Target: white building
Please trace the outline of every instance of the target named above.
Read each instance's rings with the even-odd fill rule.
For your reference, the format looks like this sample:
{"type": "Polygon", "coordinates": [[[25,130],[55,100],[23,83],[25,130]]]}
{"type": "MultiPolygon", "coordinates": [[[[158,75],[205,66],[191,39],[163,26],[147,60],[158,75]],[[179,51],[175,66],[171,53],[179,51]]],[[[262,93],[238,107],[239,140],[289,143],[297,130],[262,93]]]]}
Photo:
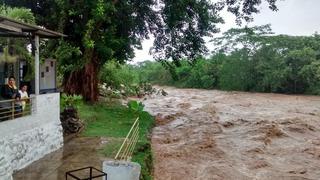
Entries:
{"type": "MultiPolygon", "coordinates": [[[[27,113],[22,113],[18,116],[13,107],[11,108],[3,108],[9,111],[5,112],[0,111],[0,118],[3,114],[7,114],[8,116],[5,121],[0,121],[0,180],[11,180],[13,171],[23,168],[34,161],[39,159],[45,155],[62,147],[63,143],[63,134],[59,116],[60,112],[59,104],[60,94],[54,91],[56,85],[55,82],[55,61],[49,60],[40,66],[39,61],[39,38],[58,38],[65,37],[65,35],[36,26],[23,23],[4,17],[0,17],[0,36],[7,37],[23,37],[33,39],[35,44],[35,72],[32,90],[35,92],[31,95],[30,102],[30,111],[27,113]],[[40,94],[41,87],[46,93],[44,94],[40,94]]],[[[14,65],[13,71],[19,81],[22,73],[23,62],[16,62],[20,65],[14,65]]],[[[8,77],[4,77],[7,75],[2,74],[0,77],[0,83],[4,83],[8,77]]],[[[1,101],[4,103],[15,104],[11,100],[1,101]]],[[[0,66],[0,74],[5,70],[0,66]]]]}

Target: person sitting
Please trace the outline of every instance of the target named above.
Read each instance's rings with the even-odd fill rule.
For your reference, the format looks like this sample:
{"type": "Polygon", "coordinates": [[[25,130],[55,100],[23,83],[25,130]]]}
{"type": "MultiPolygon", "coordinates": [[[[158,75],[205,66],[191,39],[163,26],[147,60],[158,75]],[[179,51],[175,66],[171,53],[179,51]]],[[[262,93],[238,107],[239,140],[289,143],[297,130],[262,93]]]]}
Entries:
{"type": "Polygon", "coordinates": [[[21,105],[17,104],[18,100],[19,102],[21,98],[20,92],[19,94],[18,90],[16,86],[15,79],[13,76],[10,76],[9,78],[8,85],[7,83],[4,87],[3,96],[3,98],[8,99],[14,99],[16,101],[14,105],[15,114],[16,113],[20,113],[22,112],[22,108],[21,105]]]}
{"type": "Polygon", "coordinates": [[[26,105],[26,104],[28,101],[29,96],[27,92],[28,87],[25,83],[24,85],[22,85],[19,91],[21,101],[20,102],[21,107],[22,105],[22,109],[24,112],[26,105]]]}

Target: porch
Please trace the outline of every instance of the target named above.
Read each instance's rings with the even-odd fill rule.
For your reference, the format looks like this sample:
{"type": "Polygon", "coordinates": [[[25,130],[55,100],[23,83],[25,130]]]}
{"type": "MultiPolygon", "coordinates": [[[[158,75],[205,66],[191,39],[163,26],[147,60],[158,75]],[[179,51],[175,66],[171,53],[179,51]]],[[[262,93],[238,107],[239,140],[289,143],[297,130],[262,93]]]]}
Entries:
{"type": "MultiPolygon", "coordinates": [[[[12,180],[12,173],[27,166],[31,163],[41,158],[47,154],[56,150],[63,146],[63,136],[62,127],[60,121],[60,93],[57,93],[53,90],[56,88],[55,79],[55,71],[50,69],[56,65],[52,61],[44,63],[44,68],[40,64],[39,58],[40,48],[40,38],[57,38],[66,37],[63,34],[45,29],[37,26],[24,23],[5,17],[0,16],[0,37],[16,37],[29,39],[32,50],[30,52],[34,58],[34,66],[33,77],[29,82],[29,87],[31,87],[31,91],[30,99],[27,100],[27,109],[17,111],[16,104],[20,102],[12,99],[7,99],[0,101],[0,174],[1,180],[12,180]],[[50,88],[51,93],[41,94],[41,84],[50,88]],[[45,73],[50,74],[51,79],[50,83],[45,77],[45,73]]],[[[0,66],[0,81],[1,85],[6,84],[9,76],[15,76],[18,82],[17,87],[23,80],[23,71],[25,63],[20,60],[8,63],[3,60],[0,66]]]]}

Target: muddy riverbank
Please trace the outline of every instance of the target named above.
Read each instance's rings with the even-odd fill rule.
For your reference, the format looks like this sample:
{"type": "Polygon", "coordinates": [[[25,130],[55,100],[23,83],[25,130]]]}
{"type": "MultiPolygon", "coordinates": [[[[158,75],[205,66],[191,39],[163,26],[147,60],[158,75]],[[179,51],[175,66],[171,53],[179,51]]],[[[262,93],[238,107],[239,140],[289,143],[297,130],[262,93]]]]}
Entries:
{"type": "Polygon", "coordinates": [[[227,92],[212,90],[177,89],[172,88],[165,88],[169,96],[155,96],[144,100],[145,109],[156,116],[157,124],[152,133],[152,147],[155,154],[155,180],[182,179],[298,179],[320,179],[320,97],[253,93],[227,92]]]}

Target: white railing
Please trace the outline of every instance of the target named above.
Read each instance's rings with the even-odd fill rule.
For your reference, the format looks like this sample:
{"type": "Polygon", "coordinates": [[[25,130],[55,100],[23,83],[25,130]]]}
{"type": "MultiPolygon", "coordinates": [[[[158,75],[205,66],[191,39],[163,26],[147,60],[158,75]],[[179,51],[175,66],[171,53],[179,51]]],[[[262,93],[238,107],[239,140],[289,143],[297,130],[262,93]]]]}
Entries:
{"type": "Polygon", "coordinates": [[[139,117],[138,117],[133,124],[131,128],[123,142],[114,159],[117,160],[131,161],[132,156],[139,138],[139,117]]]}
{"type": "Polygon", "coordinates": [[[33,106],[32,106],[34,98],[26,98],[22,100],[13,100],[15,99],[9,100],[1,100],[0,103],[0,122],[3,121],[10,120],[21,117],[31,115],[33,111],[33,106]]]}

